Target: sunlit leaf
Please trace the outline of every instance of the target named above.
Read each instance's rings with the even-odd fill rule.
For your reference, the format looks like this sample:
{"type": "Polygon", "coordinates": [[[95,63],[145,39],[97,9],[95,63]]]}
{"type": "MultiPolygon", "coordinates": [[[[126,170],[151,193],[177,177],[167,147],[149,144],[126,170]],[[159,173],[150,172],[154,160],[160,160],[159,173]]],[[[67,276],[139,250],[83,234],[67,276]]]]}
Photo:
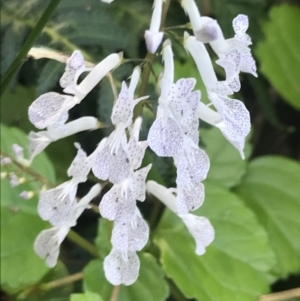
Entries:
{"type": "MultiPolygon", "coordinates": [[[[230,187],[237,185],[246,171],[247,161],[242,159],[238,151],[228,142],[219,129],[215,128],[205,129],[207,128],[200,128],[200,141],[204,144],[203,148],[209,156],[210,160],[210,168],[207,179],[219,185],[230,187]]],[[[245,152],[245,157],[248,158],[250,154],[251,147],[248,141],[246,141],[245,152]]]]}
{"type": "Polygon", "coordinates": [[[299,71],[300,67],[300,59],[299,54],[300,50],[299,27],[300,10],[299,8],[287,5],[273,7],[270,13],[270,21],[264,24],[263,31],[264,31],[265,39],[258,45],[256,53],[259,59],[260,65],[260,70],[267,78],[286,101],[294,107],[300,110],[300,90],[299,86],[300,80],[300,75],[299,71]]]}
{"type": "Polygon", "coordinates": [[[260,158],[255,160],[249,165],[249,169],[237,191],[241,198],[245,201],[246,205],[255,212],[259,221],[268,233],[270,243],[275,253],[277,260],[277,265],[273,268],[276,275],[280,277],[285,277],[290,273],[299,273],[300,269],[300,242],[299,238],[300,220],[300,188],[299,184],[300,168],[300,164],[294,161],[281,157],[269,156],[260,158]]]}
{"type": "MultiPolygon", "coordinates": [[[[32,283],[39,281],[46,273],[49,270],[44,263],[35,253],[33,249],[33,242],[40,231],[48,227],[47,223],[41,220],[37,213],[36,206],[37,208],[38,197],[36,196],[29,200],[22,199],[19,195],[23,190],[26,190],[38,192],[42,185],[39,179],[48,180],[54,182],[55,178],[53,167],[45,154],[41,154],[37,159],[28,173],[19,169],[12,163],[2,168],[2,172],[15,172],[20,176],[26,177],[27,181],[15,188],[11,188],[8,178],[1,179],[1,280],[1,284],[6,290],[13,291],[20,289],[32,283]],[[38,174],[38,178],[33,177],[32,173],[38,174]]],[[[1,151],[5,151],[8,154],[12,154],[11,146],[16,143],[25,148],[25,155],[29,155],[26,148],[27,138],[23,132],[15,128],[11,128],[1,125],[1,151]]]]}
{"type": "Polygon", "coordinates": [[[71,301],[100,301],[104,300],[99,296],[99,294],[94,293],[86,291],[85,293],[81,294],[72,294],[70,300],[71,301]]]}
{"type": "Polygon", "coordinates": [[[175,214],[167,210],[164,214],[153,239],[161,251],[161,260],[166,273],[176,284],[186,297],[212,301],[218,300],[227,301],[237,300],[254,301],[262,294],[269,292],[269,272],[274,264],[274,255],[269,245],[266,232],[260,225],[252,211],[247,208],[237,196],[220,187],[206,183],[206,196],[204,205],[197,210],[195,214],[209,218],[215,230],[216,236],[214,241],[203,256],[196,256],[195,251],[195,243],[182,222],[175,214]]]}

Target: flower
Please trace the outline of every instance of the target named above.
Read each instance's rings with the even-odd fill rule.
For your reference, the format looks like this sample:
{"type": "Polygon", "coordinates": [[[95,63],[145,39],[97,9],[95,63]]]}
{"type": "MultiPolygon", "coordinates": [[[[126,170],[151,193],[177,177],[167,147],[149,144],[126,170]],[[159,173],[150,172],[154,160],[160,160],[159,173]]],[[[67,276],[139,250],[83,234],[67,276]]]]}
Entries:
{"type": "Polygon", "coordinates": [[[105,180],[109,179],[110,182],[115,183],[120,183],[129,176],[131,165],[132,164],[136,165],[136,161],[134,164],[130,159],[137,161],[138,164],[142,159],[146,147],[145,143],[141,144],[135,143],[134,138],[130,138],[130,144],[128,144],[125,130],[132,124],[133,110],[137,103],[142,100],[148,98],[148,95],[134,100],[134,92],[136,88],[140,74],[140,68],[135,68],[132,75],[129,87],[129,89],[124,81],[122,84],[122,88],[113,109],[111,117],[112,122],[115,126],[115,130],[110,135],[105,142],[102,149],[94,155],[94,161],[92,169],[94,175],[100,179],[105,180]]]}
{"type": "Polygon", "coordinates": [[[107,279],[111,284],[116,285],[124,284],[125,285],[130,285],[134,283],[137,279],[139,274],[140,262],[136,252],[128,252],[128,255],[126,259],[123,258],[121,250],[112,249],[110,253],[104,260],[104,269],[105,275],[107,279]]]}
{"type": "Polygon", "coordinates": [[[91,189],[78,203],[76,202],[72,203],[73,207],[70,207],[72,214],[65,217],[64,222],[59,226],[55,226],[51,229],[43,230],[37,237],[34,243],[34,249],[40,258],[46,259],[46,263],[48,267],[53,267],[56,265],[59,254],[60,245],[67,235],[71,227],[75,226],[78,218],[87,207],[88,209],[88,205],[92,199],[98,195],[101,191],[101,187],[98,183],[91,188],[91,189]]]}
{"type": "Polygon", "coordinates": [[[29,134],[29,150],[30,156],[29,161],[32,162],[35,156],[42,152],[49,144],[60,139],[67,137],[82,131],[89,130],[93,130],[99,128],[100,124],[95,117],[90,117],[86,116],[70,122],[65,125],[65,130],[63,131],[53,128],[49,128],[45,131],[33,132],[32,130],[29,134]]]}
{"type": "Polygon", "coordinates": [[[171,47],[171,43],[168,39],[164,44],[163,50],[164,70],[163,76],[161,80],[161,93],[159,98],[156,118],[151,127],[148,134],[148,139],[149,146],[158,156],[165,157],[171,157],[177,154],[183,145],[184,135],[170,108],[170,101],[173,95],[172,93],[174,70],[173,53],[171,47]]]}
{"type": "Polygon", "coordinates": [[[111,54],[94,67],[91,71],[79,85],[76,85],[76,81],[81,72],[88,70],[83,65],[83,60],[78,51],[75,52],[67,62],[66,71],[62,77],[61,82],[67,93],[73,94],[74,96],[65,95],[54,92],[50,92],[42,95],[35,100],[30,106],[28,112],[29,119],[33,125],[35,125],[38,129],[42,129],[50,127],[60,128],[61,130],[65,129],[64,124],[68,118],[68,111],[73,107],[82,101],[82,100],[96,85],[106,74],[119,65],[122,59],[122,53],[118,54],[111,54]]]}
{"type": "Polygon", "coordinates": [[[147,181],[147,191],[152,194],[156,197],[161,201],[183,221],[187,228],[189,232],[193,237],[195,241],[196,245],[196,251],[195,251],[197,255],[202,255],[205,253],[205,249],[214,239],[215,233],[213,228],[211,224],[207,218],[191,214],[178,214],[178,208],[176,204],[175,197],[170,190],[159,184],[154,181],[147,181]]]}
{"type": "Polygon", "coordinates": [[[251,124],[250,121],[250,116],[248,110],[242,102],[238,100],[229,98],[227,95],[232,94],[232,82],[222,81],[218,81],[213,68],[210,58],[204,45],[193,37],[186,34],[184,44],[186,48],[192,56],[196,64],[207,90],[209,98],[219,114],[222,121],[214,122],[210,122],[210,117],[207,113],[207,109],[202,113],[198,110],[199,116],[202,120],[202,116],[204,120],[218,127],[229,142],[238,149],[243,159],[244,157],[243,149],[244,149],[245,138],[250,131],[251,124]]]}
{"type": "Polygon", "coordinates": [[[75,147],[78,149],[77,154],[70,166],[67,172],[68,176],[73,178],[55,188],[44,191],[41,191],[38,206],[38,212],[41,218],[50,222],[53,226],[60,227],[62,226],[74,216],[76,209],[75,204],[77,203],[76,198],[77,187],[79,183],[87,181],[87,176],[90,171],[91,167],[91,163],[85,152],[83,151],[78,143],[75,143],[75,147]]]}
{"type": "Polygon", "coordinates": [[[159,32],[161,22],[162,10],[163,0],[154,0],[154,2],[153,7],[154,7],[152,16],[149,30],[145,30],[145,35],[146,44],[148,52],[153,53],[155,53],[161,42],[163,38],[163,32],[159,32]]]}

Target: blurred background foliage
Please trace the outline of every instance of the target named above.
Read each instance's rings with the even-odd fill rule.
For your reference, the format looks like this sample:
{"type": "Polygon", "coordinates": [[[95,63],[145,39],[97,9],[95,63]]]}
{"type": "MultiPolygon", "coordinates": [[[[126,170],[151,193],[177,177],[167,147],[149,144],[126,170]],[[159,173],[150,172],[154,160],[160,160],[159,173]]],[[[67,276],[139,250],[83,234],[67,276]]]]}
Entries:
{"type": "MultiPolygon", "coordinates": [[[[249,33],[253,41],[253,53],[257,61],[259,77],[255,78],[245,74],[241,74],[242,88],[236,97],[244,101],[251,114],[253,128],[246,145],[246,161],[241,160],[238,153],[224,138],[217,129],[213,129],[202,123],[200,129],[201,146],[205,149],[211,159],[211,169],[205,182],[206,198],[204,205],[195,213],[208,217],[215,228],[216,238],[203,257],[194,254],[195,245],[181,221],[150,195],[140,207],[152,230],[151,239],[144,251],[139,254],[141,262],[140,276],[134,285],[120,288],[118,301],[161,301],[165,300],[238,301],[299,300],[299,296],[283,296],[280,300],[260,296],[300,287],[300,51],[300,1],[246,0],[197,0],[201,13],[217,19],[222,27],[225,37],[233,36],[232,19],[239,13],[248,14],[250,21],[249,33]]],[[[79,141],[87,153],[91,153],[101,138],[110,133],[110,128],[77,135],[54,143],[35,159],[31,173],[12,164],[5,171],[16,171],[21,175],[25,175],[28,182],[12,190],[7,179],[1,181],[1,300],[105,301],[111,298],[113,287],[105,280],[102,263],[110,248],[111,223],[102,219],[94,212],[86,210],[74,230],[97,246],[99,257],[94,258],[68,239],[63,243],[59,265],[50,271],[32,250],[33,242],[38,233],[49,226],[39,218],[36,211],[37,197],[27,201],[19,199],[21,190],[38,190],[42,184],[57,185],[67,179],[66,171],[75,154],[74,142],[79,141]],[[70,279],[68,275],[77,275],[79,281],[55,286],[52,281],[59,279],[70,279]]],[[[80,49],[88,61],[96,63],[112,52],[123,51],[125,58],[144,58],[146,54],[143,35],[150,23],[152,0],[117,0],[109,5],[96,0],[62,0],[34,45],[44,46],[69,55],[76,49],[80,49]]],[[[1,151],[10,154],[12,144],[17,143],[27,148],[26,134],[35,128],[28,121],[27,108],[36,97],[48,91],[62,92],[58,82],[65,65],[53,60],[28,58],[1,98],[1,151]]],[[[49,2],[38,0],[1,0],[1,75],[4,75],[49,2]]],[[[82,103],[71,110],[70,121],[89,114],[110,125],[110,115],[114,99],[108,79],[104,78],[82,103]]],[[[175,56],[176,78],[196,77],[205,102],[205,90],[194,64],[174,36],[175,30],[165,32],[172,39],[175,56]]],[[[169,187],[174,185],[176,175],[172,160],[158,158],[148,150],[143,164],[154,162],[148,177],[169,187]]],[[[152,110],[145,108],[142,138],[146,139],[147,131],[154,118],[157,96],[155,76],[151,76],[147,92],[153,105],[152,110]]],[[[188,20],[177,1],[171,0],[165,27],[186,24],[188,20]]],[[[128,62],[113,72],[116,87],[130,75],[132,68],[139,62],[128,62]]],[[[93,183],[93,179],[79,187],[78,196],[84,195],[93,183]]],[[[161,70],[161,59],[158,55],[152,67],[157,76],[161,70]]],[[[220,79],[224,76],[221,70],[217,69],[220,79]]],[[[99,204],[100,196],[94,203],[99,204]]],[[[183,34],[180,30],[175,35],[183,34]]]]}

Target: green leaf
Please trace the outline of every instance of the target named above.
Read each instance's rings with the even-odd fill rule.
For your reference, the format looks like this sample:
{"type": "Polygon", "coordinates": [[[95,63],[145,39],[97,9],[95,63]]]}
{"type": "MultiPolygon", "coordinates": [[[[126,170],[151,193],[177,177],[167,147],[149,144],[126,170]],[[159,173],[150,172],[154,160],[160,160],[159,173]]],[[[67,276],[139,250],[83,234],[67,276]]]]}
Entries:
{"type": "Polygon", "coordinates": [[[65,64],[63,64],[54,60],[49,60],[45,65],[39,77],[39,78],[36,90],[36,95],[39,96],[44,93],[49,92],[58,84],[60,76],[63,74],[63,71],[65,67],[65,64]]]}
{"type": "MultiPolygon", "coordinates": [[[[47,224],[43,221],[35,214],[24,211],[17,211],[13,208],[8,208],[1,205],[1,284],[9,291],[17,288],[19,289],[36,282],[44,276],[48,270],[43,260],[42,260],[34,253],[33,246],[33,242],[40,231],[46,228],[47,224]]],[[[1,190],[1,199],[7,196],[1,190]]]]}
{"type": "Polygon", "coordinates": [[[28,88],[21,85],[18,85],[13,91],[7,90],[5,92],[1,98],[1,122],[7,125],[12,126],[22,126],[23,131],[29,131],[34,129],[33,125],[32,125],[28,119],[28,108],[35,98],[36,98],[35,93],[35,88],[33,87],[28,88]]]}
{"type": "MultiPolygon", "coordinates": [[[[7,178],[1,180],[1,265],[1,283],[5,290],[12,292],[38,281],[45,275],[48,270],[44,262],[35,253],[33,249],[33,244],[35,239],[39,232],[48,227],[48,223],[41,220],[37,213],[37,206],[38,198],[36,196],[29,200],[23,200],[18,196],[23,190],[40,191],[41,183],[34,181],[33,177],[23,171],[22,175],[29,181],[14,188],[12,188],[7,178]]],[[[11,128],[1,125],[1,151],[11,154],[11,147],[15,142],[24,148],[25,155],[29,155],[26,146],[27,142],[27,138],[25,134],[16,128],[11,128]]],[[[41,175],[45,178],[53,182],[55,181],[55,175],[51,163],[47,158],[45,154],[41,154],[34,163],[31,170],[41,175]]],[[[2,172],[10,172],[14,171],[20,175],[21,170],[12,164],[2,167],[2,172]]]]}
{"type": "MultiPolygon", "coordinates": [[[[17,144],[24,148],[24,157],[27,158],[29,157],[29,153],[28,148],[29,141],[25,133],[18,129],[14,127],[10,128],[5,126],[1,124],[1,150],[9,155],[13,156],[12,147],[13,144],[17,144]]],[[[40,155],[35,158],[31,166],[34,171],[38,173],[46,179],[53,183],[55,182],[55,173],[52,165],[45,153],[41,153],[40,155]]]]}
{"type": "MultiPolygon", "coordinates": [[[[203,148],[206,152],[210,159],[210,171],[209,169],[207,180],[211,181],[218,185],[221,185],[227,187],[231,187],[235,186],[240,182],[243,175],[245,174],[247,165],[247,161],[242,159],[238,151],[228,142],[219,129],[215,128],[205,129],[207,128],[200,128],[200,141],[204,144],[203,148]]],[[[249,156],[251,147],[248,141],[246,141],[245,148],[245,154],[246,160],[249,156]]]]}
{"type": "MultiPolygon", "coordinates": [[[[136,282],[130,286],[121,286],[118,300],[127,301],[137,300],[152,301],[165,301],[169,294],[168,286],[164,278],[164,273],[162,269],[151,254],[145,253],[139,253],[139,257],[141,262],[140,275],[136,282]]],[[[113,287],[105,278],[103,267],[103,262],[100,260],[92,260],[84,270],[84,287],[85,291],[91,291],[99,294],[105,300],[110,300],[113,288],[113,287]]]]}
{"type": "Polygon", "coordinates": [[[270,13],[270,21],[264,24],[263,30],[265,35],[265,40],[259,43],[256,53],[258,57],[261,66],[260,71],[265,75],[275,88],[287,102],[295,108],[300,109],[300,90],[299,86],[300,80],[300,76],[299,72],[300,66],[300,59],[299,54],[300,50],[299,27],[300,10],[299,8],[287,5],[273,7],[270,13]]]}
{"type": "Polygon", "coordinates": [[[97,294],[90,292],[86,291],[85,293],[81,294],[72,294],[71,297],[70,301],[103,301],[103,299],[97,294]]]}
{"type": "Polygon", "coordinates": [[[274,255],[269,246],[266,233],[256,219],[253,212],[249,210],[237,196],[222,188],[206,183],[206,196],[204,205],[193,213],[209,218],[215,230],[215,240],[207,249],[203,256],[195,255],[195,242],[181,220],[172,212],[166,210],[154,236],[154,240],[161,251],[161,260],[166,273],[172,279],[187,298],[195,298],[199,300],[213,301],[217,300],[228,301],[236,300],[251,301],[257,300],[258,296],[269,291],[269,271],[274,264],[274,255]]]}
{"type": "Polygon", "coordinates": [[[110,242],[112,231],[113,226],[113,222],[110,221],[100,217],[99,222],[98,231],[95,243],[98,248],[99,252],[99,257],[104,260],[105,257],[110,253],[111,247],[112,247],[110,242]]]}
{"type": "Polygon", "coordinates": [[[272,156],[268,156],[257,159],[250,163],[248,171],[237,191],[241,198],[243,198],[247,206],[255,212],[260,222],[266,230],[268,234],[270,243],[275,253],[277,260],[277,264],[274,269],[275,274],[279,277],[285,277],[290,273],[299,273],[300,269],[300,242],[299,238],[300,220],[300,188],[299,184],[300,164],[292,160],[281,157],[272,156]]]}

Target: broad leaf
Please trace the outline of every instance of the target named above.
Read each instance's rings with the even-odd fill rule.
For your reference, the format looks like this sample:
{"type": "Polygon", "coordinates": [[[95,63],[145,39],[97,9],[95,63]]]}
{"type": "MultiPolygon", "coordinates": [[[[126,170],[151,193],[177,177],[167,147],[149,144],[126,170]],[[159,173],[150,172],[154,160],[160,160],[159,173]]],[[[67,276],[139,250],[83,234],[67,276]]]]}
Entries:
{"type": "Polygon", "coordinates": [[[247,206],[251,208],[256,214],[260,222],[265,228],[268,234],[270,243],[275,253],[277,260],[277,264],[274,269],[275,274],[280,277],[285,277],[290,273],[299,273],[300,269],[300,242],[299,238],[300,220],[300,188],[299,184],[300,168],[300,164],[296,162],[282,157],[269,156],[257,159],[252,162],[246,175],[241,184],[238,188],[237,192],[244,200],[247,206]]]}
{"type": "MultiPolygon", "coordinates": [[[[215,128],[205,129],[207,128],[200,128],[200,142],[205,145],[201,148],[203,148],[209,156],[210,160],[210,168],[207,179],[213,182],[218,185],[221,185],[227,187],[232,187],[237,185],[246,171],[247,161],[242,159],[238,151],[228,142],[219,129],[215,128]]],[[[250,154],[251,147],[248,141],[246,141],[245,150],[245,157],[248,158],[250,154]]]]}
{"type": "MultiPolygon", "coordinates": [[[[11,172],[13,171],[26,178],[28,182],[22,184],[15,188],[11,187],[8,178],[1,180],[1,283],[7,291],[14,291],[41,279],[49,269],[45,265],[44,261],[39,258],[34,252],[33,247],[33,242],[40,231],[46,228],[48,224],[41,220],[37,213],[36,209],[38,200],[37,195],[29,200],[21,199],[19,195],[23,190],[26,190],[38,192],[42,185],[39,180],[55,182],[55,177],[53,168],[45,154],[41,154],[36,160],[28,173],[26,168],[22,171],[12,163],[2,168],[2,172],[11,172]],[[33,177],[33,173],[38,177],[33,177]]],[[[14,142],[25,148],[25,155],[29,155],[26,148],[27,138],[25,134],[16,128],[11,128],[1,125],[1,150],[11,155],[12,153],[11,148],[14,142]]]]}
{"type": "Polygon", "coordinates": [[[86,291],[88,292],[86,292],[82,294],[72,294],[70,300],[71,301],[103,301],[103,300],[98,294],[90,292],[86,291]]]}
{"type": "Polygon", "coordinates": [[[274,264],[274,255],[268,243],[266,232],[260,225],[252,213],[237,196],[222,188],[206,183],[206,198],[203,206],[194,213],[209,218],[215,230],[216,236],[214,241],[203,256],[196,256],[195,251],[195,243],[181,220],[172,212],[166,210],[158,227],[154,237],[155,242],[161,251],[161,260],[166,273],[172,279],[187,298],[194,298],[198,300],[215,301],[215,300],[230,301],[236,300],[251,301],[257,300],[258,296],[269,291],[269,272],[274,264]]]}
{"type": "MultiPolygon", "coordinates": [[[[164,273],[162,269],[158,264],[153,256],[147,253],[139,253],[139,257],[141,262],[141,265],[139,277],[133,285],[129,286],[121,286],[118,300],[127,301],[137,300],[152,301],[165,301],[169,294],[168,286],[164,278],[164,273]]],[[[112,293],[113,287],[105,278],[103,267],[103,262],[100,260],[92,260],[84,270],[84,290],[98,293],[105,300],[110,300],[112,293]]]]}
{"type": "Polygon", "coordinates": [[[300,10],[299,8],[287,5],[281,5],[283,6],[274,7],[270,12],[270,21],[265,24],[263,28],[265,36],[265,40],[258,45],[256,53],[259,59],[261,65],[260,70],[268,79],[285,100],[295,108],[300,109],[300,91],[299,87],[300,79],[300,75],[299,71],[300,67],[300,59],[299,54],[300,50],[299,27],[300,10]]]}

